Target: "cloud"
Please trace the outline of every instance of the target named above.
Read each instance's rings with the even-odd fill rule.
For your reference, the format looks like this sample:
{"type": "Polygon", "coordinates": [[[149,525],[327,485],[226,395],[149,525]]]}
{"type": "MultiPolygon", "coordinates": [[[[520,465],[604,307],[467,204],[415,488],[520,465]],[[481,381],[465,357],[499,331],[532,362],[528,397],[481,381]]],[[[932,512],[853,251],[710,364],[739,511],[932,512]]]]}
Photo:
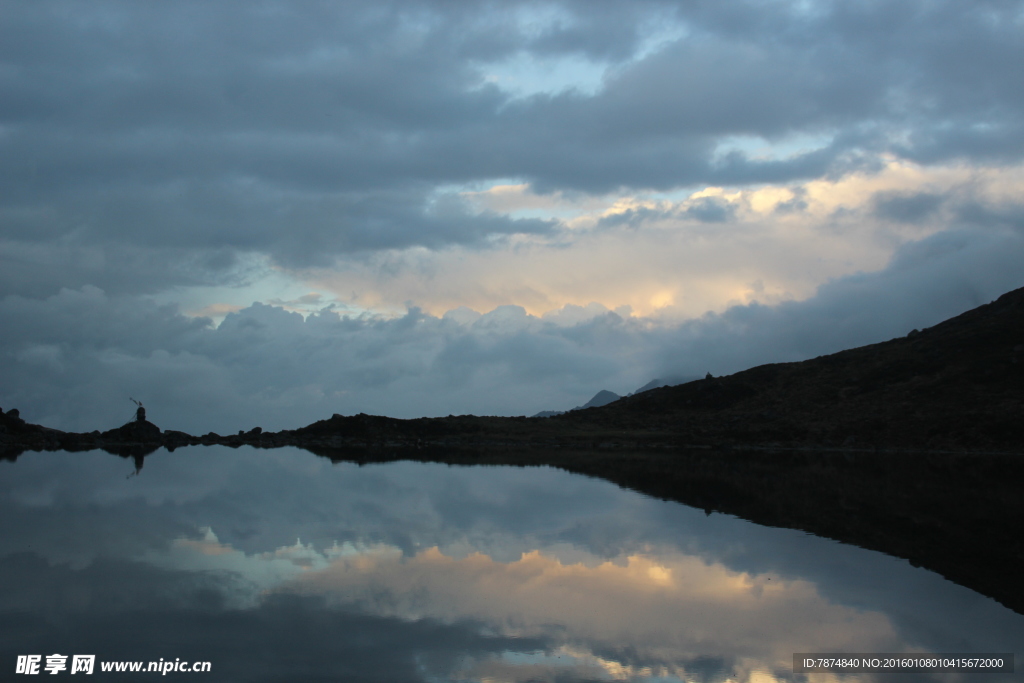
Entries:
{"type": "MultiPolygon", "coordinates": [[[[606,3],[600,13],[579,2],[515,4],[429,2],[320,4],[300,10],[288,3],[142,6],[110,0],[82,8],[57,1],[9,7],[0,35],[5,69],[0,110],[0,252],[9,273],[36,244],[64,257],[41,258],[52,291],[85,284],[143,290],[222,278],[225,267],[202,256],[222,252],[227,260],[256,252],[282,264],[325,263],[331,256],[414,246],[486,245],[488,236],[550,232],[554,223],[467,212],[436,192],[447,186],[516,177],[547,193],[797,181],[870,166],[881,152],[919,161],[1018,162],[1024,147],[1020,90],[1011,65],[1021,61],[1021,22],[1013,3],[886,2],[854,7],[828,2],[802,3],[606,3]],[[486,81],[487,71],[524,55],[542,62],[577,59],[606,71],[600,87],[592,93],[571,90],[520,97],[486,81]],[[776,144],[795,134],[824,135],[832,142],[786,157],[766,160],[741,149],[716,159],[720,143],[740,135],[776,144]],[[70,267],[90,256],[105,260],[106,268],[70,267]]],[[[28,293],[25,267],[3,290],[28,293]]]]}
{"type": "Polygon", "coordinates": [[[724,222],[733,216],[736,208],[729,202],[717,197],[701,197],[693,202],[685,211],[685,216],[694,218],[703,222],[724,222]]]}
{"type": "Polygon", "coordinates": [[[656,315],[670,305],[672,314],[681,319],[756,300],[766,304],[805,299],[828,280],[883,268],[898,247],[943,231],[975,230],[979,239],[986,239],[989,229],[1012,230],[1019,224],[1021,168],[968,168],[958,165],[928,168],[891,160],[879,170],[799,183],[745,187],[711,187],[676,194],[538,195],[521,186],[502,186],[491,191],[463,193],[467,201],[487,211],[498,205],[513,215],[531,215],[540,208],[559,217],[566,229],[553,235],[513,237],[500,248],[482,250],[453,246],[442,250],[408,249],[379,253],[367,258],[342,258],[329,268],[296,269],[289,272],[316,291],[326,291],[339,300],[366,308],[395,310],[410,301],[437,316],[460,305],[483,311],[503,305],[519,305],[537,316],[570,304],[583,307],[595,301],[612,310],[627,305],[636,316],[656,315]],[[935,207],[907,205],[907,197],[943,197],[935,207]]]}
{"type": "Polygon", "coordinates": [[[254,420],[270,430],[298,426],[318,414],[372,412],[411,417],[423,414],[523,412],[552,400],[576,401],[576,394],[628,370],[623,363],[636,331],[613,313],[569,327],[527,315],[520,307],[501,307],[468,323],[427,315],[414,308],[400,318],[348,317],[329,310],[304,318],[299,314],[259,303],[227,316],[216,329],[205,319],[193,319],[133,297],[110,297],[95,289],[65,290],[42,302],[9,296],[0,306],[6,332],[0,345],[12,368],[2,398],[7,407],[21,406],[27,419],[53,425],[87,430],[121,423],[128,395],[141,399],[161,426],[199,432],[250,428],[254,420]]]}
{"type": "Polygon", "coordinates": [[[55,427],[87,430],[113,427],[131,417],[128,395],[144,401],[153,419],[164,428],[227,433],[259,424],[266,429],[293,428],[330,414],[363,412],[403,417],[456,414],[525,414],[577,405],[603,388],[626,394],[655,377],[731,373],[763,363],[800,360],[905,334],[970,309],[1024,283],[1016,265],[1024,255],[1022,232],[990,229],[984,237],[971,230],[942,232],[900,248],[885,270],[848,275],[825,284],[808,300],[758,304],[760,283],[751,284],[754,301],[696,318],[674,315],[671,305],[656,316],[619,315],[600,305],[569,306],[544,317],[529,314],[520,306],[500,306],[482,315],[463,308],[438,317],[414,307],[396,318],[344,315],[328,307],[308,317],[260,302],[227,315],[218,327],[139,297],[107,295],[98,289],[65,290],[44,300],[10,296],[0,301],[0,352],[8,369],[0,395],[0,406],[20,408],[27,419],[55,427]]]}
{"type": "Polygon", "coordinates": [[[926,192],[911,194],[887,193],[883,192],[876,195],[874,211],[880,217],[897,221],[915,223],[921,222],[938,210],[944,200],[941,196],[926,192]]]}

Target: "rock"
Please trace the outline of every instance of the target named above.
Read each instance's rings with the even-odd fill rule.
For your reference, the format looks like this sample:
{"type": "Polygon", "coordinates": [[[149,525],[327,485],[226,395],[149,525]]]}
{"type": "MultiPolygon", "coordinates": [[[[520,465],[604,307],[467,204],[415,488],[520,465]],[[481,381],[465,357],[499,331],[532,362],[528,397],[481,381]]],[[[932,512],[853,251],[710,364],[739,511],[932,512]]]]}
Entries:
{"type": "Polygon", "coordinates": [[[161,440],[161,429],[154,424],[145,420],[141,421],[136,420],[128,423],[119,428],[102,433],[103,438],[148,443],[157,442],[161,440]]]}

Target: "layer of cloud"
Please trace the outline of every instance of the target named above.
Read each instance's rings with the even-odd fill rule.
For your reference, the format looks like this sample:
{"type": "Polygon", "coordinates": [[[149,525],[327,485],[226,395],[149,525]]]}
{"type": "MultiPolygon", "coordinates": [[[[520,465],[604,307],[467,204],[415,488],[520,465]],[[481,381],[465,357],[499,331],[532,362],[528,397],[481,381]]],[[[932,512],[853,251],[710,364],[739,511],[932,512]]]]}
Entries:
{"type": "Polygon", "coordinates": [[[267,429],[293,428],[331,414],[363,412],[403,417],[457,414],[524,414],[579,405],[602,388],[626,394],[655,377],[732,373],[761,363],[798,360],[907,334],[913,328],[927,327],[1024,284],[1018,265],[1024,257],[1024,239],[1018,231],[991,228],[983,238],[974,231],[940,233],[903,247],[884,271],[846,276],[823,285],[810,299],[766,305],[756,301],[680,322],[675,316],[642,317],[609,311],[604,306],[566,307],[551,315],[537,317],[516,306],[502,306],[484,314],[463,308],[438,317],[413,308],[398,318],[342,315],[329,308],[308,316],[260,303],[229,314],[219,326],[137,297],[112,297],[97,289],[65,290],[42,301],[10,296],[0,302],[0,350],[6,370],[0,405],[20,408],[27,419],[60,428],[109,428],[132,417],[128,396],[142,399],[159,425],[198,433],[247,429],[257,424],[267,429]]]}
{"type": "Polygon", "coordinates": [[[566,229],[556,237],[516,237],[503,248],[480,251],[468,248],[390,250],[366,257],[339,259],[332,267],[287,270],[292,276],[346,304],[387,309],[409,301],[436,315],[461,305],[484,311],[505,304],[518,304],[537,316],[570,303],[580,307],[596,301],[614,310],[627,306],[636,315],[670,314],[683,319],[755,300],[771,304],[790,299],[806,299],[827,281],[863,271],[877,271],[890,261],[896,248],[944,231],[972,232],[982,241],[996,231],[1020,229],[1024,215],[1018,195],[1024,176],[1021,166],[978,168],[961,166],[924,167],[890,159],[879,170],[799,183],[732,188],[710,187],[676,196],[653,193],[598,196],[575,193],[536,194],[527,185],[501,185],[486,191],[464,193],[468,204],[514,216],[558,215],[566,229]]]}
{"type": "MultiPolygon", "coordinates": [[[[548,233],[554,223],[467,211],[450,187],[516,177],[543,191],[609,191],[796,181],[876,166],[881,153],[929,164],[953,160],[981,163],[1019,162],[1024,147],[1020,88],[1012,65],[1022,62],[1021,9],[1013,2],[805,3],[605,3],[598,13],[586,2],[497,5],[490,3],[181,3],[149,6],[110,0],[83,7],[57,1],[6,4],[0,35],[0,189],[0,253],[8,273],[2,291],[39,295],[86,284],[137,291],[223,279],[235,258],[256,253],[286,265],[325,263],[333,256],[385,249],[485,244],[498,235],[548,233]],[[563,85],[522,97],[489,76],[525,56],[543,65],[583,63],[605,74],[594,92],[575,90],[571,74],[563,85]],[[729,141],[742,139],[782,149],[793,135],[822,139],[817,146],[765,158],[729,141]],[[90,258],[118,274],[88,274],[90,258]],[[31,257],[36,245],[46,245],[46,256],[31,257]],[[31,267],[44,268],[46,277],[32,278],[31,267]]],[[[694,219],[721,221],[729,216],[711,200],[691,208],[694,219]]],[[[881,211],[914,211],[889,202],[881,211]]]]}
{"type": "Polygon", "coordinates": [[[836,2],[636,3],[528,2],[179,3],[153,6],[113,0],[80,5],[56,0],[4,4],[0,51],[0,352],[5,366],[0,405],[20,407],[31,420],[80,430],[114,425],[131,414],[127,396],[143,399],[161,426],[194,431],[292,427],[332,413],[372,412],[404,417],[453,413],[520,414],[579,405],[602,388],[625,394],[656,377],[730,373],[761,362],[794,360],[906,333],[1019,287],[1023,136],[1018,76],[1024,21],[1019,2],[879,2],[856,7],[836,2]]]}

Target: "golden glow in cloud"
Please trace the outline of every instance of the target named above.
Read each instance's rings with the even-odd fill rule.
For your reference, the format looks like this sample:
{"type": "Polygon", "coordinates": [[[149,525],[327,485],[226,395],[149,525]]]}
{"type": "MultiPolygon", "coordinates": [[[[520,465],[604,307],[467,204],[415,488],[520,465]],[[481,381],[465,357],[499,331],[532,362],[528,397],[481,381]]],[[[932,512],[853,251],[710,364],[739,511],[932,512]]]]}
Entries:
{"type": "Polygon", "coordinates": [[[201,540],[178,540],[167,555],[150,557],[155,564],[199,571],[217,569],[238,572],[252,582],[255,593],[238,606],[253,605],[271,591],[322,596],[335,605],[379,616],[416,620],[427,618],[446,623],[480,622],[487,629],[505,636],[545,638],[552,649],[528,662],[512,663],[500,658],[468,663],[465,673],[482,680],[522,680],[571,665],[575,671],[592,670],[617,681],[668,675],[687,681],[686,663],[698,657],[722,657],[733,662],[735,681],[765,681],[771,671],[789,667],[794,651],[901,651],[905,648],[890,621],[880,613],[853,609],[827,601],[812,582],[769,574],[750,574],[674,551],[636,553],[605,561],[594,558],[586,563],[566,563],[550,553],[536,549],[511,562],[500,562],[478,551],[458,558],[431,546],[409,557],[391,545],[336,545],[320,551],[302,543],[250,556],[219,542],[210,529],[201,540]],[[631,662],[608,655],[628,651],[631,662]]]}
{"type": "Polygon", "coordinates": [[[756,300],[768,304],[810,297],[818,286],[832,279],[856,272],[882,269],[899,245],[960,225],[949,210],[938,210],[922,222],[891,220],[875,212],[878,197],[923,194],[998,204],[1012,201],[1024,188],[1024,167],[980,169],[961,166],[926,168],[890,159],[881,170],[789,185],[740,188],[704,188],[681,197],[649,194],[598,197],[560,193],[537,195],[526,185],[498,185],[486,191],[464,193],[464,197],[481,209],[516,216],[536,216],[560,219],[563,230],[552,237],[514,236],[485,248],[453,247],[438,251],[416,248],[382,254],[369,261],[342,261],[335,267],[290,273],[317,289],[360,308],[397,314],[410,302],[435,315],[463,306],[485,313],[501,305],[518,305],[538,316],[570,304],[581,306],[596,302],[611,310],[628,305],[635,315],[686,318],[756,300]]]}
{"type": "Polygon", "coordinates": [[[431,547],[407,558],[391,551],[335,558],[328,566],[298,576],[281,590],[321,595],[343,602],[352,601],[376,614],[411,619],[432,618],[447,622],[479,620],[508,635],[524,637],[565,633],[566,643],[589,643],[589,650],[629,649],[646,659],[670,665],[701,655],[735,653],[772,667],[790,665],[792,653],[802,647],[812,651],[881,651],[898,645],[893,628],[882,614],[860,612],[825,601],[811,583],[768,575],[750,575],[683,554],[625,556],[593,566],[567,564],[538,550],[525,554],[515,562],[502,563],[477,552],[459,560],[431,547]]]}

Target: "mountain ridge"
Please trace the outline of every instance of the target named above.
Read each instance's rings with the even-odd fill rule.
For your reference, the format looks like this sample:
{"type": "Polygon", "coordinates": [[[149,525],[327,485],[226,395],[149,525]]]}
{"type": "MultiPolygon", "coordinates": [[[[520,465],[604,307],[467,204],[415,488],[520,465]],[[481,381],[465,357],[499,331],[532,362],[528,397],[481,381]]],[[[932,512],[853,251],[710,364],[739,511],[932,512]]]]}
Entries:
{"type": "MultiPolygon", "coordinates": [[[[689,447],[791,449],[821,448],[904,449],[923,451],[1024,451],[1024,291],[1021,287],[991,302],[929,328],[902,337],[798,362],[760,365],[731,375],[656,388],[545,418],[456,416],[405,420],[361,414],[347,417],[338,415],[292,430],[265,433],[259,428],[226,437],[213,433],[201,437],[170,430],[148,429],[142,437],[137,428],[123,427],[105,432],[69,433],[29,424],[0,410],[0,451],[151,445],[176,446],[201,443],[291,445],[312,439],[337,447],[352,445],[541,445],[633,447],[689,447]]],[[[590,402],[615,395],[602,390],[590,402]]]]}
{"type": "Polygon", "coordinates": [[[568,411],[542,411],[531,416],[532,418],[543,417],[551,417],[573,411],[606,405],[621,398],[622,397],[608,390],[600,390],[589,401],[582,405],[571,409],[568,411]]]}
{"type": "Polygon", "coordinates": [[[949,450],[991,449],[1020,451],[1024,443],[1024,288],[1006,293],[994,301],[923,330],[913,330],[909,335],[800,362],[762,365],[724,377],[704,379],[636,394],[606,406],[600,419],[607,424],[627,429],[642,419],[645,429],[674,430],[679,437],[698,435],[732,445],[777,442],[779,446],[804,444],[949,450]]]}

